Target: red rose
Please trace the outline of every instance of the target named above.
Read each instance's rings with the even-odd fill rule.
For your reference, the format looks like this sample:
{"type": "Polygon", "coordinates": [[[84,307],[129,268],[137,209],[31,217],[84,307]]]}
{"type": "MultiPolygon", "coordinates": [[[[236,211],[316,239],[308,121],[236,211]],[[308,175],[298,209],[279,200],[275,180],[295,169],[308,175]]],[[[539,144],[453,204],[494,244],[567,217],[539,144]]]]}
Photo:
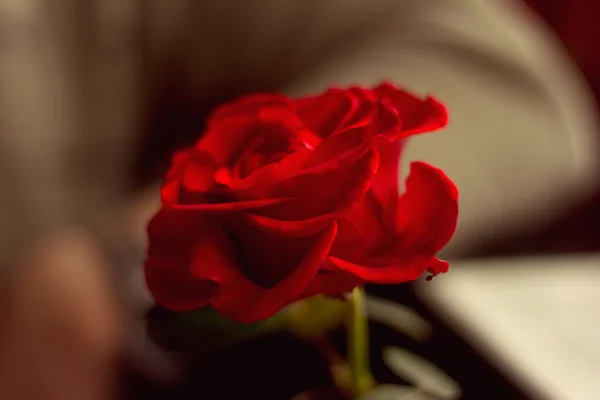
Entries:
{"type": "Polygon", "coordinates": [[[289,303],[317,294],[338,295],[365,283],[396,283],[414,280],[428,270],[433,274],[447,271],[447,264],[434,256],[450,239],[455,230],[458,210],[456,188],[443,172],[423,163],[413,163],[403,196],[398,197],[398,165],[403,143],[408,136],[441,128],[448,122],[444,107],[431,98],[421,100],[386,83],[372,91],[354,87],[347,90],[332,89],[319,96],[294,100],[278,95],[253,95],[220,107],[212,116],[203,135],[194,146],[176,154],[162,190],[163,207],[148,226],[150,242],[145,267],[147,285],[158,303],[174,310],[187,310],[210,304],[227,317],[242,322],[256,321],[272,316],[289,303]]]}

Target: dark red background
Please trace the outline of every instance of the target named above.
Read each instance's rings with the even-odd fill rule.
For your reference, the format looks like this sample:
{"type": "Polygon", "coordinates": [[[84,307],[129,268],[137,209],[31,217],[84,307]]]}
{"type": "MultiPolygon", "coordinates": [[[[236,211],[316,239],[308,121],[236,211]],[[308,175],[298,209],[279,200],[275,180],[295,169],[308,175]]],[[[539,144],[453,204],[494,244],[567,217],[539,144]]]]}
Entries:
{"type": "Polygon", "coordinates": [[[600,1],[596,0],[523,0],[538,13],[555,32],[562,41],[587,78],[597,97],[600,93],[600,53],[599,49],[600,37],[600,29],[598,25],[600,18],[600,1]]]}

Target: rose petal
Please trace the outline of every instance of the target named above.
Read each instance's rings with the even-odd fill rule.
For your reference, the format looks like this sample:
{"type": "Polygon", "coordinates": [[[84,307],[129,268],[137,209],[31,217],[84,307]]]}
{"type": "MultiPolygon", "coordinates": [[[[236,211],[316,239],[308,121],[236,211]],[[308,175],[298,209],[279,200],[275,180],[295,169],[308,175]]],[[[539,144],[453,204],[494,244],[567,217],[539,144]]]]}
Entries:
{"type": "Polygon", "coordinates": [[[255,226],[260,230],[274,236],[299,237],[313,235],[321,231],[333,221],[334,217],[330,215],[325,215],[309,218],[302,220],[283,220],[275,219],[256,214],[248,213],[246,216],[251,224],[255,226]]]}
{"type": "Polygon", "coordinates": [[[372,206],[377,207],[381,223],[394,229],[399,195],[399,177],[400,159],[404,145],[404,141],[391,141],[387,136],[377,136],[372,140],[372,145],[379,155],[380,164],[376,174],[372,177],[370,192],[372,192],[378,204],[372,206]]]}
{"type": "Polygon", "coordinates": [[[371,178],[377,170],[378,164],[378,154],[369,148],[360,158],[354,159],[349,157],[335,159],[306,171],[302,174],[284,181],[277,186],[275,191],[276,197],[289,197],[298,199],[316,216],[338,212],[350,207],[363,196],[369,187],[371,178]]]}
{"type": "Polygon", "coordinates": [[[316,167],[321,168],[329,168],[341,159],[355,159],[361,156],[366,150],[368,146],[369,140],[364,129],[360,128],[354,128],[329,137],[322,141],[307,157],[303,166],[305,170],[316,167]]]}
{"type": "Polygon", "coordinates": [[[232,167],[239,157],[257,137],[270,136],[279,139],[284,138],[292,143],[302,138],[319,140],[300,123],[292,109],[277,108],[273,109],[258,109],[251,113],[244,113],[233,115],[229,117],[213,121],[195,146],[197,152],[209,153],[216,165],[232,167]]]}
{"type": "Polygon", "coordinates": [[[411,257],[406,257],[400,262],[388,265],[379,266],[371,265],[361,265],[353,263],[334,257],[329,258],[335,267],[369,283],[388,284],[402,283],[411,281],[420,277],[427,269],[430,260],[430,256],[419,254],[411,257]]]}
{"type": "Polygon", "coordinates": [[[182,167],[181,176],[182,185],[187,191],[207,191],[214,182],[215,173],[218,167],[212,158],[208,153],[196,151],[189,154],[182,167]]]}
{"type": "Polygon", "coordinates": [[[402,129],[402,123],[397,112],[387,99],[381,99],[374,111],[375,115],[372,122],[369,127],[370,137],[380,136],[382,135],[394,140],[400,133],[402,129]]]}
{"type": "Polygon", "coordinates": [[[189,156],[191,149],[185,149],[175,153],[172,157],[170,166],[168,171],[165,175],[165,181],[160,191],[162,204],[174,204],[178,202],[180,190],[180,180],[185,162],[189,156]]]}
{"type": "MultiPolygon", "coordinates": [[[[333,221],[319,236],[311,250],[300,264],[282,281],[270,289],[263,288],[250,281],[238,268],[223,268],[212,271],[210,277],[221,284],[222,289],[211,300],[212,305],[228,318],[241,322],[254,322],[271,317],[288,304],[300,298],[316,274],[320,266],[326,258],[337,231],[337,224],[333,221]]],[[[202,260],[202,255],[198,253],[198,259],[202,260]]],[[[281,253],[282,249],[272,249],[281,253]]]]}
{"type": "Polygon", "coordinates": [[[164,183],[160,190],[160,195],[162,204],[166,206],[176,204],[179,200],[180,189],[181,185],[179,180],[173,179],[164,183]]]}
{"type": "Polygon", "coordinates": [[[437,130],[446,126],[448,121],[448,116],[445,107],[435,99],[428,97],[424,100],[421,99],[404,90],[400,90],[388,83],[384,83],[376,88],[375,91],[383,99],[388,101],[397,112],[402,125],[401,131],[397,133],[396,139],[403,138],[414,134],[430,132],[437,130]]]}
{"type": "Polygon", "coordinates": [[[329,136],[335,132],[339,128],[345,117],[351,113],[356,105],[349,92],[337,89],[331,89],[319,96],[295,100],[294,104],[298,116],[309,129],[324,138],[329,136]]]}
{"type": "Polygon", "coordinates": [[[252,197],[257,198],[269,196],[273,188],[279,181],[284,180],[299,173],[311,153],[308,149],[302,149],[289,154],[278,161],[267,165],[259,169],[244,179],[235,180],[231,182],[230,187],[235,193],[239,193],[245,198],[252,197]]]}
{"type": "Polygon", "coordinates": [[[170,167],[165,177],[168,180],[179,176],[182,168],[186,160],[190,154],[192,149],[188,148],[175,152],[172,157],[170,167]]]}
{"type": "Polygon", "coordinates": [[[260,120],[266,123],[285,125],[291,132],[293,132],[293,140],[299,142],[302,146],[311,150],[318,146],[322,139],[305,125],[298,115],[290,110],[286,109],[264,109],[259,114],[260,120]]]}
{"type": "Polygon", "coordinates": [[[315,277],[310,285],[302,296],[308,298],[316,295],[335,296],[350,292],[356,287],[363,285],[366,281],[338,268],[328,259],[323,265],[315,277]]]}
{"type": "MultiPolygon", "coordinates": [[[[237,180],[232,181],[231,188],[235,190],[247,189],[260,184],[280,180],[296,173],[300,170],[311,153],[313,146],[319,146],[320,139],[316,137],[303,126],[296,126],[300,123],[294,115],[288,114],[274,114],[269,117],[265,117],[256,126],[256,135],[261,135],[265,136],[265,141],[270,139],[264,135],[268,133],[274,136],[278,134],[285,137],[289,144],[289,147],[293,152],[285,156],[279,161],[270,163],[257,169],[247,176],[237,180]]],[[[235,170],[236,165],[232,166],[235,170]]]]}
{"type": "Polygon", "coordinates": [[[443,171],[422,162],[413,162],[411,166],[409,175],[406,182],[406,192],[399,198],[396,224],[396,228],[400,238],[402,239],[396,248],[395,253],[404,253],[408,251],[418,251],[433,255],[443,248],[453,235],[456,229],[458,214],[458,192],[456,187],[443,171]]]}
{"type": "Polygon", "coordinates": [[[145,263],[146,272],[145,275],[145,281],[149,291],[157,304],[169,309],[177,311],[183,311],[196,309],[208,305],[212,296],[216,293],[219,287],[219,283],[208,280],[196,280],[184,269],[187,265],[176,266],[170,263],[164,264],[158,261],[151,259],[147,259],[145,263]]]}
{"type": "Polygon", "coordinates": [[[216,213],[222,213],[235,212],[258,209],[280,203],[294,200],[289,198],[280,198],[278,199],[267,199],[253,200],[211,204],[176,204],[170,207],[172,209],[184,212],[189,212],[190,214],[201,213],[205,214],[216,213]]]}
{"type": "MultiPolygon", "coordinates": [[[[334,257],[344,253],[343,248],[333,247],[330,258],[333,264],[343,270],[369,282],[378,283],[398,283],[416,279],[428,268],[432,273],[445,272],[448,264],[434,256],[450,239],[456,228],[458,212],[458,193],[455,186],[440,170],[420,162],[411,164],[410,174],[406,184],[407,191],[398,201],[398,211],[395,235],[391,235],[381,241],[380,246],[371,247],[370,253],[359,262],[352,262],[351,259],[334,257]]],[[[365,224],[358,220],[356,226],[366,230],[365,224]]],[[[346,246],[350,246],[352,242],[351,237],[346,246]]],[[[338,239],[343,240],[343,232],[338,239]]],[[[350,218],[357,218],[355,213],[350,218]]]]}
{"type": "Polygon", "coordinates": [[[320,236],[320,232],[328,225],[320,224],[320,229],[316,226],[309,226],[302,232],[296,231],[294,236],[283,236],[278,232],[256,224],[256,220],[250,220],[248,213],[237,213],[222,219],[229,233],[239,258],[240,269],[255,283],[264,288],[270,288],[275,286],[283,280],[299,266],[304,258],[311,252],[320,236]]]}
{"type": "Polygon", "coordinates": [[[348,90],[353,96],[353,108],[352,113],[349,113],[341,125],[340,129],[348,129],[360,127],[365,128],[374,123],[376,118],[379,99],[378,98],[373,91],[364,89],[360,87],[352,87],[348,90]]]}
{"type": "MultiPolygon", "coordinates": [[[[259,137],[268,145],[282,142],[287,144],[284,149],[278,148],[273,150],[274,154],[281,153],[283,149],[293,151],[279,160],[259,167],[245,176],[232,180],[229,186],[236,191],[247,191],[251,188],[251,195],[258,197],[267,196],[269,191],[275,182],[282,180],[300,171],[306,160],[310,155],[313,148],[319,146],[321,139],[308,130],[294,114],[288,111],[274,110],[260,110],[258,120],[254,121],[253,134],[254,138],[259,137]]],[[[243,156],[232,165],[232,169],[236,170],[240,162],[244,162],[243,156]]],[[[267,160],[271,154],[265,154],[267,160]]]]}
{"type": "Polygon", "coordinates": [[[193,246],[201,246],[206,249],[205,259],[217,268],[222,264],[228,262],[227,255],[216,251],[220,237],[210,234],[210,225],[203,219],[191,218],[175,211],[167,209],[163,209],[152,219],[148,227],[149,239],[148,255],[145,264],[145,276],[147,287],[157,303],[165,307],[176,310],[187,310],[197,308],[207,304],[218,288],[218,283],[209,279],[195,277],[191,265],[191,250],[193,246]]]}
{"type": "Polygon", "coordinates": [[[299,199],[290,198],[258,209],[254,209],[251,213],[275,220],[286,222],[286,221],[295,222],[308,220],[314,217],[310,211],[304,205],[299,199]]]}
{"type": "Polygon", "coordinates": [[[448,122],[448,115],[445,106],[432,97],[427,97],[421,109],[416,113],[410,119],[402,120],[402,114],[400,117],[403,123],[401,137],[407,137],[415,134],[432,132],[445,127],[448,122]]]}
{"type": "Polygon", "coordinates": [[[216,165],[223,166],[229,165],[236,157],[247,145],[248,138],[256,134],[256,129],[259,122],[254,116],[242,115],[244,116],[234,116],[228,119],[221,120],[219,123],[214,123],[209,126],[195,146],[197,152],[209,154],[216,165]]]}
{"type": "Polygon", "coordinates": [[[182,203],[194,201],[198,194],[203,194],[208,191],[214,182],[216,167],[212,159],[208,154],[190,149],[188,149],[184,152],[177,153],[174,159],[173,164],[167,176],[166,181],[161,189],[161,199],[163,204],[167,206],[182,203]]]}
{"type": "Polygon", "coordinates": [[[434,276],[437,275],[441,273],[446,273],[449,269],[449,264],[447,261],[441,260],[434,256],[430,261],[430,264],[427,270],[433,275],[430,276],[434,276]]]}
{"type": "Polygon", "coordinates": [[[338,216],[339,232],[331,251],[330,255],[352,262],[359,262],[369,255],[372,250],[396,238],[396,234],[395,229],[388,229],[382,216],[383,212],[377,200],[371,190],[369,189],[361,200],[355,203],[355,205],[346,212],[338,216]]]}

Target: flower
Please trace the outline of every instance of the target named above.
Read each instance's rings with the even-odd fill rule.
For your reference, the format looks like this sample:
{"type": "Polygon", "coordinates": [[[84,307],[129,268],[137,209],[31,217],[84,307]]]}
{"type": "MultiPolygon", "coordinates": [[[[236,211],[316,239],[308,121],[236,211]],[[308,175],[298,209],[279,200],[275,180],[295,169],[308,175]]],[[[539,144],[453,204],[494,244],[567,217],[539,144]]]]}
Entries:
{"type": "Polygon", "coordinates": [[[331,89],[318,96],[292,100],[277,94],[254,94],[222,106],[213,113],[203,134],[195,145],[176,154],[161,191],[162,207],[149,224],[149,246],[145,266],[146,282],[157,303],[174,310],[186,310],[211,305],[228,318],[242,322],[254,322],[270,317],[292,302],[318,294],[339,295],[367,282],[386,284],[412,281],[427,271],[433,274],[446,271],[449,265],[434,255],[449,241],[455,231],[458,211],[456,186],[440,170],[421,162],[412,163],[404,194],[398,195],[398,165],[404,143],[409,136],[442,128],[448,122],[445,108],[433,98],[422,100],[389,84],[383,84],[372,90],[356,87],[345,90],[331,89]]]}

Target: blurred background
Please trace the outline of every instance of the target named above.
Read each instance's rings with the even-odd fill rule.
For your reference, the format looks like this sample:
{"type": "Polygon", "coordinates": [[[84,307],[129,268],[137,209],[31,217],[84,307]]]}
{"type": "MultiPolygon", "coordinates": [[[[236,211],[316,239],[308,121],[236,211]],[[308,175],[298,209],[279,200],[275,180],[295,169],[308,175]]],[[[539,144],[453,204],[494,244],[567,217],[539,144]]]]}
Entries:
{"type": "Polygon", "coordinates": [[[462,192],[458,234],[442,255],[452,261],[450,273],[406,285],[367,287],[371,334],[371,367],[380,386],[368,399],[473,399],[600,400],[600,317],[600,131],[598,123],[600,98],[600,3],[596,0],[314,0],[196,1],[147,1],[7,0],[0,3],[0,188],[0,399],[227,399],[259,397],[266,399],[344,399],[348,395],[335,386],[347,370],[343,320],[336,316],[339,305],[322,299],[288,309],[269,329],[232,325],[210,310],[179,314],[155,307],[143,284],[142,267],[146,243],[145,225],[160,205],[156,188],[174,150],[195,140],[214,106],[248,92],[278,90],[294,96],[314,93],[332,85],[373,84],[388,78],[418,94],[432,93],[448,104],[452,122],[445,132],[416,138],[407,150],[406,162],[420,158],[446,170],[462,192]]]}
{"type": "MultiPolygon", "coordinates": [[[[553,0],[544,1],[532,0],[525,0],[526,4],[546,23],[563,45],[571,59],[581,71],[594,96],[596,108],[600,97],[600,53],[595,45],[600,35],[600,30],[597,26],[596,22],[600,16],[600,4],[591,0],[575,0],[571,1],[553,0]]],[[[583,204],[570,210],[552,224],[537,232],[534,237],[522,238],[516,238],[493,249],[485,250],[500,254],[512,253],[565,252],[598,251],[600,244],[598,239],[600,232],[600,188],[596,188],[596,192],[583,204]]]]}

